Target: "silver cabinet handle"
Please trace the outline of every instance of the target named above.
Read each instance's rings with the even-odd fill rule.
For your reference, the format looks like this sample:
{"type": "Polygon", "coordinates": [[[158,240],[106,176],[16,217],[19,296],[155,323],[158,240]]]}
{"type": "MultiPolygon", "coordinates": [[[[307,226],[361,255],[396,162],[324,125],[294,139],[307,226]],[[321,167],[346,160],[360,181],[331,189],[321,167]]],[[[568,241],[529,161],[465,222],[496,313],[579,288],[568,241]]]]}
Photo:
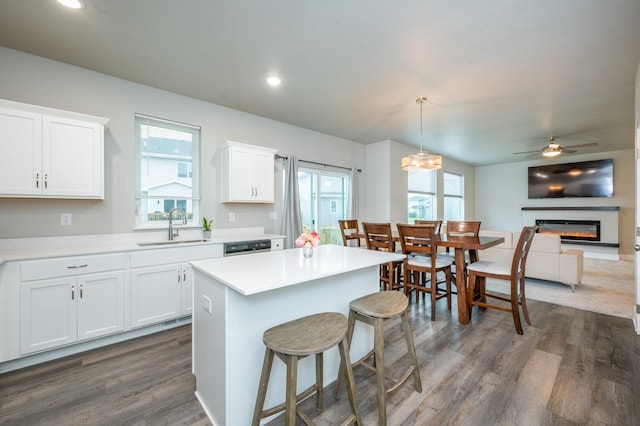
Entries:
{"type": "Polygon", "coordinates": [[[46,173],[44,176],[44,186],[46,190],[48,187],[48,176],[46,173]]]}
{"type": "Polygon", "coordinates": [[[71,288],[71,292],[72,300],[75,300],[75,286],[72,286],[71,288]]]}
{"type": "Polygon", "coordinates": [[[635,251],[640,251],[640,245],[635,245],[634,247],[635,251]]]}
{"type": "Polygon", "coordinates": [[[183,282],[186,282],[186,270],[187,269],[183,270],[183,282]]]}
{"type": "Polygon", "coordinates": [[[181,272],[179,269],[177,272],[177,280],[179,284],[181,281],[181,272]]]}
{"type": "Polygon", "coordinates": [[[76,269],[85,268],[89,265],[87,264],[81,264],[83,265],[79,265],[67,266],[68,269],[76,269]]]}
{"type": "Polygon", "coordinates": [[[37,173],[36,176],[36,188],[40,189],[39,188],[39,173],[37,173]]]}
{"type": "Polygon", "coordinates": [[[83,286],[81,283],[80,288],[80,298],[83,298],[83,286]]]}

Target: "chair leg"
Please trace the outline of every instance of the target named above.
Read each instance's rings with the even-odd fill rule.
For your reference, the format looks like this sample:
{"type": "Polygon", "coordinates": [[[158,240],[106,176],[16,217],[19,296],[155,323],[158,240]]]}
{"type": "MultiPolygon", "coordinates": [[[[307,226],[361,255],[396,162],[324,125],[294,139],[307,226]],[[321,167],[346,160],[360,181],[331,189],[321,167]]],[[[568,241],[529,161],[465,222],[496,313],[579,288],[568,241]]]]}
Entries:
{"type": "Polygon", "coordinates": [[[344,370],[347,380],[347,393],[348,391],[350,405],[358,426],[363,425],[359,408],[355,386],[355,379],[351,364],[349,352],[349,347],[346,337],[338,344],[341,360],[340,369],[344,370]]]}
{"type": "Polygon", "coordinates": [[[515,327],[518,334],[522,335],[523,333],[522,325],[521,323],[519,309],[518,296],[516,287],[516,283],[512,281],[511,286],[511,298],[510,296],[511,304],[511,310],[514,322],[515,327]]]}
{"type": "MultiPolygon", "coordinates": [[[[452,309],[452,275],[450,269],[447,269],[443,272],[445,272],[445,283],[447,295],[447,302],[448,310],[451,311],[452,309]]],[[[465,297],[465,295],[462,296],[465,297]]]]}
{"type": "Polygon", "coordinates": [[[524,317],[528,325],[531,325],[531,323],[528,312],[525,293],[525,278],[523,277],[521,278],[520,287],[520,302],[522,306],[524,317]]]}
{"type": "Polygon", "coordinates": [[[316,355],[316,403],[318,411],[323,409],[323,387],[324,389],[323,382],[323,353],[321,352],[316,355]]]}
{"type": "Polygon", "coordinates": [[[285,426],[295,426],[296,422],[296,413],[297,375],[298,357],[294,355],[286,355],[286,382],[285,413],[285,426]]]}
{"type": "Polygon", "coordinates": [[[401,316],[402,323],[402,327],[404,331],[406,343],[409,355],[413,364],[413,373],[415,386],[417,391],[421,393],[422,391],[422,387],[417,358],[415,347],[408,317],[408,313],[405,311],[401,316]]]}
{"type": "Polygon", "coordinates": [[[252,426],[258,426],[262,417],[264,406],[265,398],[274,357],[274,353],[271,349],[267,347],[265,353],[260,381],[252,423],[252,426]]]}
{"type": "Polygon", "coordinates": [[[377,388],[378,411],[379,425],[381,426],[386,425],[386,394],[385,383],[384,360],[384,337],[383,318],[376,318],[374,321],[374,355],[376,372],[377,388]]]}
{"type": "Polygon", "coordinates": [[[435,321],[436,306],[437,284],[436,285],[437,279],[437,273],[436,273],[432,271],[431,276],[430,290],[431,302],[431,321],[435,321]]]}
{"type": "MultiPolygon", "coordinates": [[[[351,345],[352,336],[353,336],[356,318],[354,312],[350,310],[348,320],[348,324],[345,338],[347,350],[348,351],[351,345]]],[[[345,375],[346,371],[344,367],[341,362],[336,382],[336,387],[334,393],[334,398],[339,400],[343,380],[345,375]]]]}

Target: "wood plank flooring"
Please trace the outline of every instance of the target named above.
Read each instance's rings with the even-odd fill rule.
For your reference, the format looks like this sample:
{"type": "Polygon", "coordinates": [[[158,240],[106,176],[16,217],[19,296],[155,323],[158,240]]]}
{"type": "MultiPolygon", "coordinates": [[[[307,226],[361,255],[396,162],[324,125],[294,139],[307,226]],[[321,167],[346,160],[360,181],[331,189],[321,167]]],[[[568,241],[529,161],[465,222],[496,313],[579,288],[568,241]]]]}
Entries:
{"type": "MultiPolygon", "coordinates": [[[[636,335],[631,320],[534,301],[528,302],[533,326],[525,326],[524,337],[515,333],[510,315],[491,310],[473,312],[471,325],[461,326],[442,301],[437,304],[437,320],[431,323],[429,301],[411,304],[411,317],[423,386],[423,393],[415,393],[412,380],[388,397],[387,412],[389,425],[640,425],[640,337],[636,335]]],[[[25,369],[0,375],[0,424],[23,425],[206,425],[210,424],[194,396],[195,382],[191,372],[191,340],[190,325],[25,369]]],[[[339,401],[333,400],[331,384],[325,391],[325,410],[315,411],[313,397],[301,404],[305,412],[320,425],[336,424],[349,413],[345,391],[339,401]]],[[[375,379],[369,369],[359,367],[355,370],[358,395],[365,425],[377,425],[375,379]]],[[[386,328],[386,363],[389,375],[401,374],[407,360],[399,321],[388,321],[386,328]]],[[[269,423],[276,426],[284,424],[280,417],[269,423]]]]}

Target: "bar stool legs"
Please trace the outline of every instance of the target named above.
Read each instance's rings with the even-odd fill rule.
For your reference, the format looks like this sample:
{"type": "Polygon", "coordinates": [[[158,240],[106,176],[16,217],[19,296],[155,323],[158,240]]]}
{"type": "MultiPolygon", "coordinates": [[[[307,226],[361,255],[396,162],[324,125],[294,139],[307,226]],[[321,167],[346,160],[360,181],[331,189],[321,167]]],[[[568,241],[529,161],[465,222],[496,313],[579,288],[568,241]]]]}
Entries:
{"type": "MultiPolygon", "coordinates": [[[[374,349],[352,365],[362,364],[375,370],[377,385],[378,417],[380,425],[386,425],[386,395],[395,391],[413,375],[416,391],[422,392],[422,386],[414,343],[407,312],[408,298],[402,293],[395,291],[384,291],[359,298],[350,303],[350,309],[347,332],[347,340],[349,347],[352,340],[356,319],[374,327],[374,349]],[[387,388],[385,384],[384,353],[384,330],[383,326],[384,320],[400,316],[410,361],[410,365],[404,375],[387,388]],[[373,367],[363,363],[373,357],[373,367]]],[[[336,384],[334,398],[339,398],[342,383],[345,372],[340,370],[336,384]]]]}
{"type": "Polygon", "coordinates": [[[266,347],[263,365],[252,423],[253,426],[258,426],[261,419],[285,410],[285,425],[294,426],[298,415],[308,425],[314,424],[303,412],[297,409],[297,401],[316,393],[316,407],[320,410],[323,406],[323,352],[337,344],[340,355],[340,373],[347,378],[347,387],[352,414],[346,419],[345,424],[355,423],[362,426],[362,422],[355,390],[355,381],[351,365],[347,343],[347,318],[338,313],[320,313],[278,325],[264,332],[263,339],[266,347]],[[276,355],[286,363],[286,381],[285,402],[265,410],[264,406],[274,355],[276,355]],[[316,379],[315,383],[301,393],[297,395],[297,378],[298,360],[309,355],[315,355],[316,379]]]}

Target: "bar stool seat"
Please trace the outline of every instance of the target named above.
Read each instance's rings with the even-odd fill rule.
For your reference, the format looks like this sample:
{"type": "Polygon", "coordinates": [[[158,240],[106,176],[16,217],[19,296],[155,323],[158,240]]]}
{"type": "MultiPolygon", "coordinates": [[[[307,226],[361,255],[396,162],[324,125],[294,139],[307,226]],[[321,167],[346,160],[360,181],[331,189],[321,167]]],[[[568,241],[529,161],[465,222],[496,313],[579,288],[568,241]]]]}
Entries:
{"type": "Polygon", "coordinates": [[[323,373],[323,352],[337,345],[340,353],[340,372],[347,376],[347,386],[352,413],[344,423],[354,423],[362,425],[361,417],[355,391],[355,383],[346,342],[347,319],[342,313],[329,312],[311,315],[272,327],[264,332],[263,339],[266,348],[252,425],[257,426],[261,419],[285,410],[285,425],[295,425],[297,415],[308,425],[314,424],[303,412],[297,409],[297,401],[316,393],[316,405],[318,409],[322,409],[323,373]],[[264,410],[264,405],[274,354],[278,356],[287,365],[286,392],[285,403],[264,410]],[[298,360],[310,355],[316,355],[316,383],[297,395],[297,364],[298,360]]]}
{"type": "MultiPolygon", "coordinates": [[[[356,366],[362,364],[376,372],[377,384],[378,416],[380,425],[386,425],[386,395],[392,393],[408,380],[413,375],[416,391],[422,392],[421,379],[410,325],[407,312],[409,300],[403,293],[396,291],[381,291],[350,301],[350,310],[348,322],[347,337],[349,344],[352,340],[356,319],[374,327],[374,349],[352,365],[356,366]],[[410,361],[410,365],[404,375],[398,380],[390,379],[392,383],[388,388],[386,385],[386,378],[384,368],[384,334],[383,321],[400,316],[410,361]],[[373,357],[373,367],[365,362],[373,357]]],[[[339,398],[342,381],[346,372],[341,369],[338,376],[334,397],[339,398]]]]}

